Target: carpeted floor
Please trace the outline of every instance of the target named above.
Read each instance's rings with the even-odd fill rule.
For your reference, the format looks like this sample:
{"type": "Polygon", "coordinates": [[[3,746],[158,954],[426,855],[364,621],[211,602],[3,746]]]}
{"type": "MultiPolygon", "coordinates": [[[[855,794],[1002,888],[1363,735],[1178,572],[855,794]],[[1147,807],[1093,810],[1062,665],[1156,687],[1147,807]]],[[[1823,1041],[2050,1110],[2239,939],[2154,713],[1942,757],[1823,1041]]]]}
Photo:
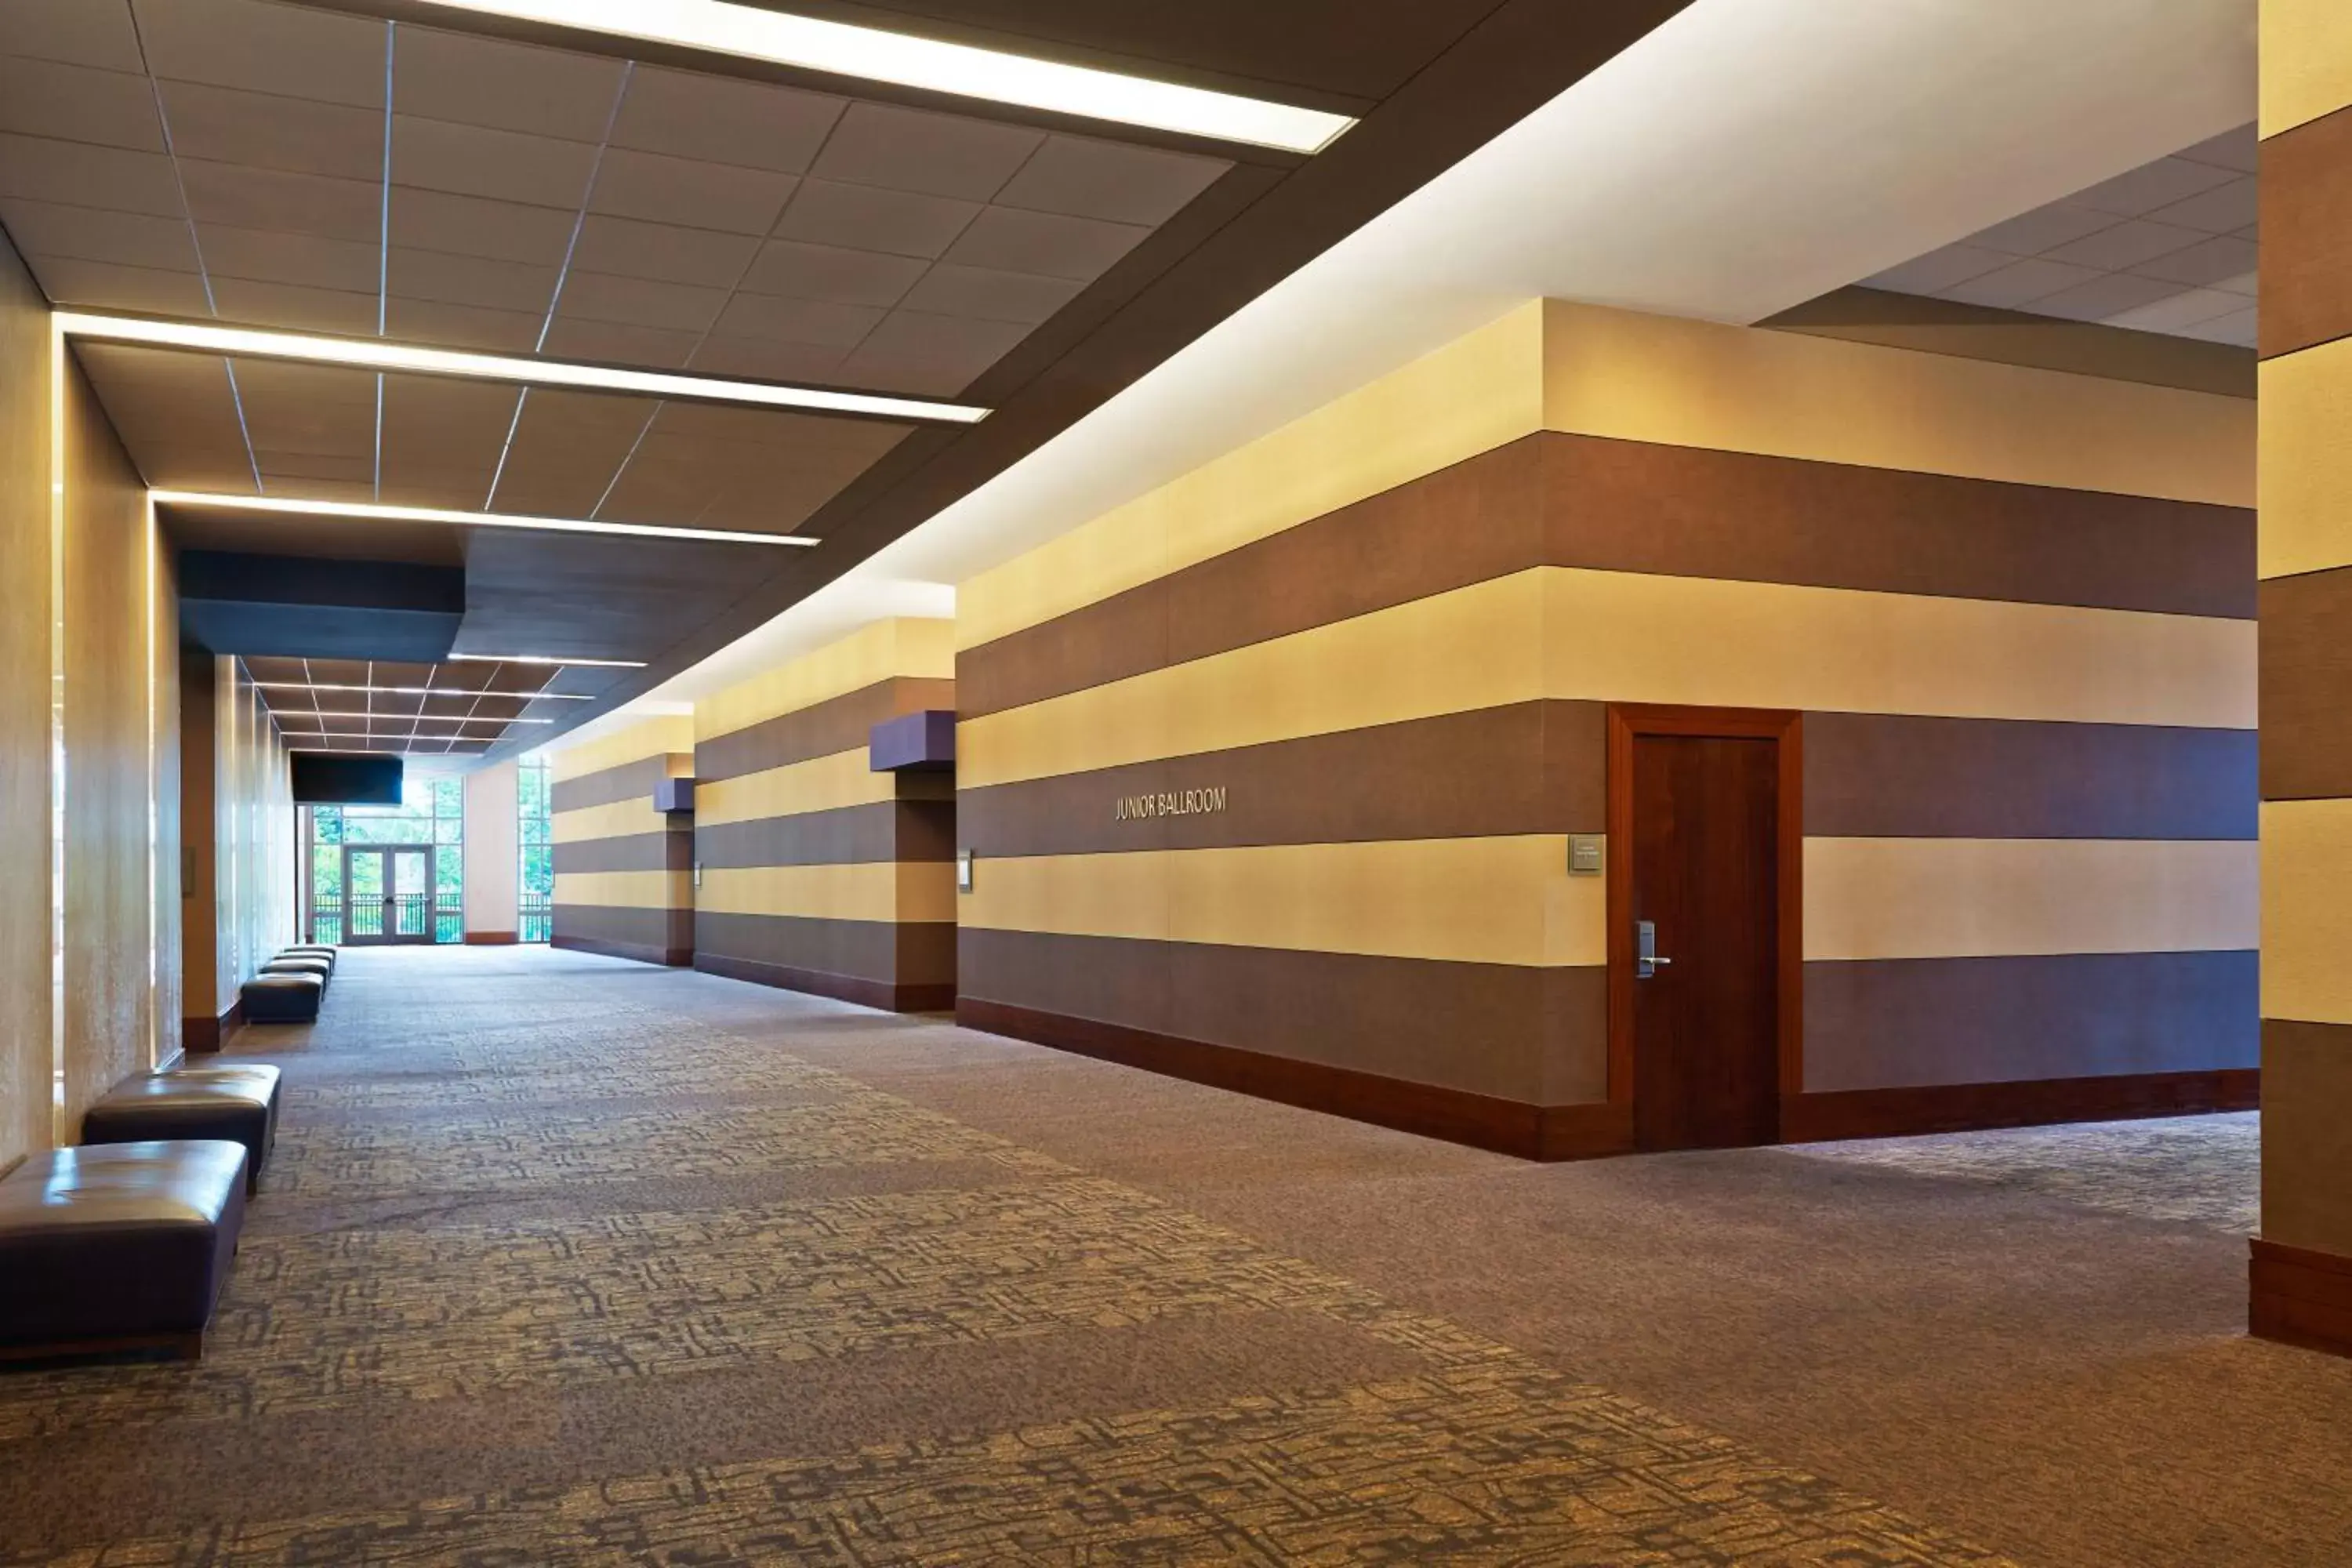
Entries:
{"type": "Polygon", "coordinates": [[[541,949],[349,952],[317,1028],[247,1031],[236,1047],[288,1068],[285,1128],[204,1362],[39,1370],[0,1377],[0,1564],[798,1564],[1322,1563],[2314,1565],[2352,1559],[2352,1365],[2239,1337],[2255,1133],[2242,1117],[1538,1167],[1260,1103],[956,1029],[719,980],[541,949]]]}

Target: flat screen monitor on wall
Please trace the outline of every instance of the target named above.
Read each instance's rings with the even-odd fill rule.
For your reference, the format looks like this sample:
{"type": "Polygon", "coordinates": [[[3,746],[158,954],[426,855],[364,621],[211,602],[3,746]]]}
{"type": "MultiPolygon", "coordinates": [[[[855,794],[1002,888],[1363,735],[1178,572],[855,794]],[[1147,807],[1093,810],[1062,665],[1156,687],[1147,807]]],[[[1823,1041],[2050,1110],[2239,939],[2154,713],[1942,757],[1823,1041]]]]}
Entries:
{"type": "Polygon", "coordinates": [[[398,756],[339,755],[297,752],[291,757],[292,796],[297,804],[321,805],[400,805],[403,799],[404,759],[398,756]]]}

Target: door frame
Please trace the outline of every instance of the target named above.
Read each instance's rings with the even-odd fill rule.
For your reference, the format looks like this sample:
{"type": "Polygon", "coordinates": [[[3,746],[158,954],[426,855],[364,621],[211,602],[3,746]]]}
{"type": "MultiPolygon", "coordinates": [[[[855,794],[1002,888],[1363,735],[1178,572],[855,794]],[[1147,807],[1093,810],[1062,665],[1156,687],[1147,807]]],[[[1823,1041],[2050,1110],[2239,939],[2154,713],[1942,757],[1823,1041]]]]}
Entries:
{"type": "Polygon", "coordinates": [[[1803,1089],[1803,779],[1801,713],[1796,710],[1611,702],[1606,709],[1606,859],[1608,1100],[1632,1125],[1635,1078],[1633,884],[1633,758],[1636,738],[1649,735],[1770,740],[1777,743],[1777,1019],[1779,1100],[1782,1118],[1803,1089]]]}
{"type": "Polygon", "coordinates": [[[435,847],[430,845],[407,845],[345,842],[342,846],[342,942],[348,945],[373,945],[429,944],[435,942],[437,912],[437,889],[435,884],[435,847]],[[354,939],[352,859],[354,853],[380,853],[384,856],[383,879],[387,893],[383,901],[386,910],[394,910],[398,886],[398,857],[404,853],[420,855],[425,861],[427,906],[423,935],[397,935],[397,917],[386,920],[380,934],[362,939],[354,939]]]}

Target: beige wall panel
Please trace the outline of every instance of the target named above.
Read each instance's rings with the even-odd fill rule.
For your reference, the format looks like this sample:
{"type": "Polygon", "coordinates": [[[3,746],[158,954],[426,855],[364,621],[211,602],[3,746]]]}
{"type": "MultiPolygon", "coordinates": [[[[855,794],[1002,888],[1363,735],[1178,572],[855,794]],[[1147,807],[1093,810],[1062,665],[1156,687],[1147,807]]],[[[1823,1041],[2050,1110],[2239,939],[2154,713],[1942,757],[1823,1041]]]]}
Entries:
{"type": "Polygon", "coordinates": [[[2257,535],[2258,573],[2264,579],[2352,564],[2352,517],[2343,501],[2352,491],[2352,340],[2338,340],[2263,362],[2260,367],[2261,500],[2257,535]]]}
{"type": "Polygon", "coordinates": [[[976,867],[974,892],[961,899],[962,925],[972,927],[1535,966],[1589,965],[1605,963],[1605,884],[1602,879],[1568,877],[1564,836],[1530,835],[1472,838],[1274,846],[992,859],[976,867]]]}
{"type": "Polygon", "coordinates": [[[226,1008],[219,992],[216,835],[218,825],[216,793],[219,778],[216,659],[200,654],[192,656],[180,668],[178,757],[181,775],[180,937],[179,963],[183,1016],[187,1019],[215,1018],[226,1008]]]}
{"type": "Polygon", "coordinates": [[[1545,334],[1546,427],[1596,436],[2244,507],[2254,505],[2255,412],[2245,399],[1818,337],[1547,301],[1545,334]]]}
{"type": "Polygon", "coordinates": [[[546,752],[551,783],[560,783],[657,754],[687,754],[688,772],[694,742],[694,718],[690,712],[672,715],[657,715],[637,721],[610,733],[573,744],[551,747],[546,752]]]}
{"type": "Polygon", "coordinates": [[[1903,959],[2009,955],[2251,950],[2258,944],[2257,847],[2244,841],[1906,838],[1809,838],[1804,859],[1804,954],[1808,960],[1903,959]]]}
{"type": "Polygon", "coordinates": [[[655,810],[650,795],[550,814],[551,842],[561,844],[668,830],[672,825],[667,815],[655,810]]]}
{"type": "Polygon", "coordinates": [[[240,661],[225,658],[216,661],[215,900],[217,995],[233,1005],[243,983],[279,950],[296,939],[298,915],[296,811],[291,799],[288,748],[240,661]]]}
{"type": "Polygon", "coordinates": [[[1473,333],[959,587],[957,640],[962,647],[977,646],[1327,513],[1525,436],[1542,426],[1541,310],[1532,300],[1473,333]]]}
{"type": "Polygon", "coordinates": [[[2265,802],[2261,808],[2263,1012],[2263,1017],[2352,1025],[2352,799],[2265,802]]]}
{"type": "Polygon", "coordinates": [[[701,827],[899,799],[902,783],[895,773],[872,770],[868,751],[862,748],[696,786],[696,821],[701,827]]]}
{"type": "Polygon", "coordinates": [[[560,872],[555,875],[552,900],[555,904],[644,909],[682,909],[691,907],[694,894],[691,871],[650,870],[621,872],[560,872]]]}
{"type": "Polygon", "coordinates": [[[722,914],[770,915],[885,922],[904,921],[953,922],[959,914],[951,862],[911,863],[871,862],[737,868],[707,868],[697,898],[697,910],[722,914]]]}
{"type": "Polygon", "coordinates": [[[2267,138],[2352,104],[2352,8],[2340,0],[2260,0],[2260,133],[2267,138]]]}
{"type": "Polygon", "coordinates": [[[155,806],[155,834],[151,895],[153,926],[150,948],[154,993],[150,1010],[153,1029],[150,1066],[167,1062],[183,1048],[184,996],[180,959],[184,905],[181,895],[182,855],[180,748],[178,604],[175,566],[172,549],[150,518],[147,531],[151,564],[149,763],[151,794],[155,806]]]}
{"type": "Polygon", "coordinates": [[[50,1143],[53,1026],[49,858],[51,506],[48,474],[52,350],[46,302],[4,235],[0,237],[0,559],[7,567],[0,575],[0,1171],[50,1143]]]}
{"type": "Polygon", "coordinates": [[[901,617],[875,622],[846,637],[820,647],[696,702],[694,731],[698,740],[708,740],[896,678],[951,679],[954,674],[955,623],[950,620],[901,617]]]}

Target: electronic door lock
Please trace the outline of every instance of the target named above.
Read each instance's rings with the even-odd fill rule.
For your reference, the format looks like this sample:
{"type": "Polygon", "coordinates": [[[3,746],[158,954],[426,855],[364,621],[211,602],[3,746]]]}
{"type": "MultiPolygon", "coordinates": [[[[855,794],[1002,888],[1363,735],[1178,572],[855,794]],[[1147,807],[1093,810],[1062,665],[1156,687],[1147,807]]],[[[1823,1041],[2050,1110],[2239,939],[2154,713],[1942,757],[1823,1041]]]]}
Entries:
{"type": "Polygon", "coordinates": [[[1636,923],[1635,979],[1655,978],[1660,970],[1671,965],[1672,959],[1656,952],[1656,922],[1640,920],[1636,923]]]}

